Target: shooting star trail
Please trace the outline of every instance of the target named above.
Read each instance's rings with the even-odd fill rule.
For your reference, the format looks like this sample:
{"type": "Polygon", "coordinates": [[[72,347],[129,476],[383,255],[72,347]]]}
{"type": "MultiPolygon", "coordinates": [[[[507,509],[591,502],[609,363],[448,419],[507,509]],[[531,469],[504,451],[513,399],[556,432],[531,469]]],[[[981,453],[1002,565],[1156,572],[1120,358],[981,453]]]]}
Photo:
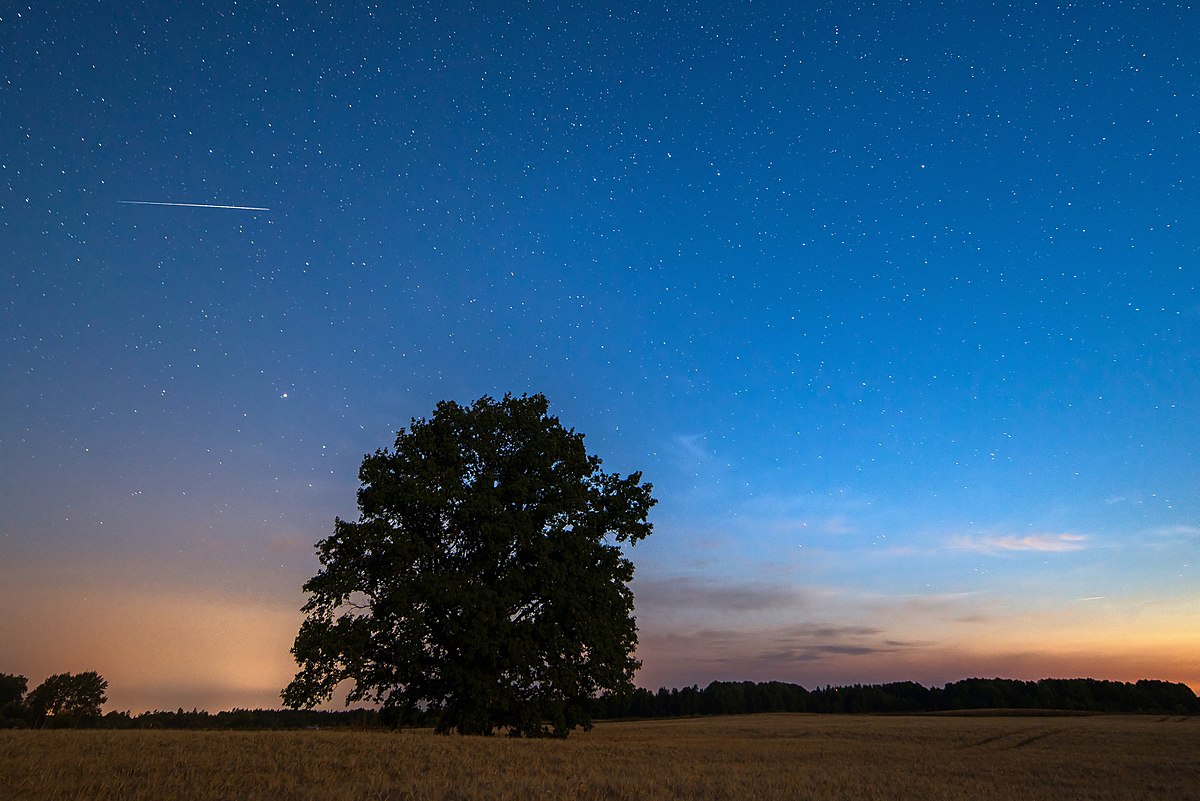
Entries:
{"type": "Polygon", "coordinates": [[[261,207],[251,207],[232,205],[166,202],[127,200],[119,200],[118,203],[130,205],[143,205],[218,209],[261,211],[269,211],[269,208],[261,207]]]}

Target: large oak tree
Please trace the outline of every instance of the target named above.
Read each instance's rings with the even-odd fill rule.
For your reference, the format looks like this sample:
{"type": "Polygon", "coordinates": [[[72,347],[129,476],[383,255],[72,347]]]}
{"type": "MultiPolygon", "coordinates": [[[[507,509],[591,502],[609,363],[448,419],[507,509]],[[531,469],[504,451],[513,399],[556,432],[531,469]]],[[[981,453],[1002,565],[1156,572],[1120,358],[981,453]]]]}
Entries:
{"type": "Polygon", "coordinates": [[[469,406],[442,401],[430,419],[416,419],[397,435],[394,448],[366,455],[360,469],[359,521],[336,520],[333,534],[317,544],[321,571],[303,586],[310,597],[292,651],[301,669],[281,695],[288,707],[310,707],[330,698],[340,683],[350,681],[347,703],[364,700],[380,703],[385,713],[401,718],[433,713],[439,732],[564,736],[577,726],[590,727],[589,702],[598,693],[631,690],[637,636],[630,585],[634,568],[621,549],[651,533],[648,512],[655,502],[640,473],[622,476],[601,472],[601,459],[586,452],[583,437],[549,415],[546,397],[539,395],[493,399],[485,396],[469,406]]]}

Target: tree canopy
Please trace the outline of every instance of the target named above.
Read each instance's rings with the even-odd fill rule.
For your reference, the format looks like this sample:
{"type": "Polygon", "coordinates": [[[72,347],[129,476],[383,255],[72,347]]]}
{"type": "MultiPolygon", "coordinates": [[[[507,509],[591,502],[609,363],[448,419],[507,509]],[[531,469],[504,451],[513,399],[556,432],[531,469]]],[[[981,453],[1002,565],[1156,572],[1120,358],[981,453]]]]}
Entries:
{"type": "Polygon", "coordinates": [[[316,544],[321,570],[303,586],[310,597],[292,651],[301,669],[281,695],[290,708],[311,707],[330,698],[343,681],[351,683],[346,704],[363,700],[381,703],[383,715],[397,721],[434,715],[438,731],[488,735],[501,728],[516,736],[565,735],[575,727],[590,727],[591,698],[602,692],[628,692],[632,687],[637,636],[630,585],[634,567],[621,548],[650,534],[651,485],[637,472],[624,477],[601,471],[601,459],[587,453],[582,436],[548,413],[548,399],[539,394],[495,400],[486,396],[468,406],[441,401],[430,419],[413,419],[408,429],[399,431],[393,448],[365,456],[359,473],[358,522],[336,520],[333,534],[316,544]]]}
{"type": "Polygon", "coordinates": [[[90,722],[100,717],[103,705],[107,702],[108,682],[96,671],[86,671],[78,674],[64,673],[49,676],[44,682],[28,694],[25,703],[36,717],[44,720],[53,719],[53,724],[74,726],[90,722]]]}
{"type": "Polygon", "coordinates": [[[28,679],[24,676],[12,674],[0,673],[0,709],[10,704],[16,705],[22,702],[26,692],[28,679]]]}
{"type": "Polygon", "coordinates": [[[24,701],[28,682],[27,677],[21,675],[0,673],[0,728],[7,728],[15,725],[19,725],[26,712],[24,701]]]}

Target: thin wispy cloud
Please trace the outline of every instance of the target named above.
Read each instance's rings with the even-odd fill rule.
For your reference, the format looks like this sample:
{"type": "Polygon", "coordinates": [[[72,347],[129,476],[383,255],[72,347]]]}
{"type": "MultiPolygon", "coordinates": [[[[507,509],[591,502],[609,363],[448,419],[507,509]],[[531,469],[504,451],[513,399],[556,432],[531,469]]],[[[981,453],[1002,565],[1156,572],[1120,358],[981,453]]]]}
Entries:
{"type": "Polygon", "coordinates": [[[844,515],[836,515],[821,522],[818,526],[818,530],[824,533],[834,535],[840,535],[852,533],[856,530],[848,521],[844,515]]]}
{"type": "Polygon", "coordinates": [[[840,514],[822,518],[798,518],[794,517],[774,518],[767,516],[758,517],[761,526],[777,532],[813,535],[829,535],[836,536],[849,534],[857,532],[856,527],[849,522],[846,516],[840,514]]]}
{"type": "Polygon", "coordinates": [[[691,435],[681,435],[674,437],[674,443],[679,452],[688,460],[701,463],[709,463],[714,460],[714,456],[707,446],[705,436],[701,434],[693,434],[691,435]]]}
{"type": "Polygon", "coordinates": [[[662,579],[636,579],[633,588],[637,605],[640,610],[699,609],[744,612],[792,607],[803,600],[798,588],[780,584],[753,582],[723,583],[696,576],[678,576],[662,579]]]}
{"type": "Polygon", "coordinates": [[[962,536],[954,538],[951,543],[953,548],[989,554],[1020,552],[1061,553],[1079,551],[1086,548],[1089,538],[1085,535],[1066,533],[1055,534],[1001,535],[974,537],[962,536]]]}
{"type": "Polygon", "coordinates": [[[1173,526],[1165,526],[1144,530],[1140,534],[1144,536],[1149,536],[1165,538],[1193,538],[1200,537],[1200,527],[1185,525],[1175,525],[1173,526]]]}
{"type": "Polygon", "coordinates": [[[647,632],[645,639],[651,648],[661,648],[677,657],[685,657],[689,662],[726,666],[753,673],[762,668],[769,672],[782,666],[803,664],[848,657],[873,657],[926,648],[934,643],[904,640],[887,637],[882,629],[864,626],[795,625],[758,630],[711,628],[665,633],[647,632]]]}
{"type": "Polygon", "coordinates": [[[958,618],[964,605],[974,603],[984,594],[978,591],[957,592],[909,594],[883,594],[868,596],[866,607],[877,617],[883,615],[896,614],[927,619],[932,616],[954,619],[958,618]]]}

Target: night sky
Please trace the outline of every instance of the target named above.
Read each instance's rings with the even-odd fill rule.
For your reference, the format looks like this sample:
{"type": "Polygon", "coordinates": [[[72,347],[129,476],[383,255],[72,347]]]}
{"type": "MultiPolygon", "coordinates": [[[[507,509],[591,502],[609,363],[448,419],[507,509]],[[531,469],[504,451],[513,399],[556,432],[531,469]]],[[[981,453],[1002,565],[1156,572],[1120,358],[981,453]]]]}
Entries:
{"type": "Polygon", "coordinates": [[[939,684],[968,676],[1158,678],[1200,685],[1200,10],[1176,3],[792,3],[788,2],[379,4],[90,2],[4,7],[0,19],[0,668],[40,682],[49,673],[97,670],[110,680],[110,709],[278,706],[317,542],[339,516],[354,519],[359,461],[441,400],[540,392],[612,472],[642,471],[655,486],[654,535],[633,549],[643,686],[777,679],[812,685],[908,680],[939,684]]]}

